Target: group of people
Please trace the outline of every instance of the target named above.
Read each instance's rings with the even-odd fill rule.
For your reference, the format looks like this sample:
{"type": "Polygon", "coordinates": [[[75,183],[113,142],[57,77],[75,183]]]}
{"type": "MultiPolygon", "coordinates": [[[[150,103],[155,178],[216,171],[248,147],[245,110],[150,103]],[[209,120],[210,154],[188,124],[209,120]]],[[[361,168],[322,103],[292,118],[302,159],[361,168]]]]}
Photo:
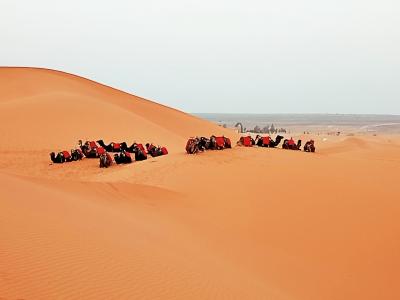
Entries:
{"type": "MultiPolygon", "coordinates": [[[[240,146],[251,147],[256,145],[262,147],[267,147],[274,148],[278,146],[283,139],[282,148],[292,150],[301,150],[301,146],[302,142],[300,139],[296,142],[292,137],[289,139],[284,139],[284,137],[278,134],[275,141],[269,136],[264,136],[257,135],[255,139],[250,136],[244,136],[236,143],[240,146]]],[[[306,142],[303,148],[304,152],[315,152],[314,140],[310,140],[306,142]]]]}
{"type": "Polygon", "coordinates": [[[113,142],[107,145],[102,140],[94,141],[87,141],[84,143],[79,139],[79,148],[70,150],[72,152],[64,151],[58,152],[57,154],[54,152],[50,153],[50,158],[53,163],[61,163],[75,161],[83,159],[84,157],[89,158],[99,158],[101,168],[105,167],[106,168],[110,166],[115,162],[117,164],[128,164],[133,162],[132,154],[134,154],[134,160],[139,161],[146,160],[148,155],[155,157],[168,154],[167,148],[158,146],[148,143],[144,147],[143,144],[135,143],[128,147],[126,142],[117,143],[113,142]],[[115,153],[113,158],[110,153],[115,153]]]}
{"type": "Polygon", "coordinates": [[[203,137],[190,137],[186,144],[186,152],[189,154],[193,154],[207,150],[221,150],[225,149],[230,148],[232,147],[230,139],[224,136],[217,136],[213,135],[209,138],[203,137]]]}

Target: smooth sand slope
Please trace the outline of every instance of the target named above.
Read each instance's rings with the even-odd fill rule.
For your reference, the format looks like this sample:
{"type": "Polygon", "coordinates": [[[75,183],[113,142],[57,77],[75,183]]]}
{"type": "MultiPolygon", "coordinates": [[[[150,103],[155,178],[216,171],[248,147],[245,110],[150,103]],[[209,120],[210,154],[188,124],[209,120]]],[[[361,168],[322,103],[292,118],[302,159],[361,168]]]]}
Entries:
{"type": "Polygon", "coordinates": [[[181,151],[181,144],[186,141],[187,136],[213,133],[223,134],[229,132],[210,123],[192,116],[147,100],[120,91],[83,78],[61,72],[42,69],[18,68],[0,68],[0,87],[1,121],[0,134],[3,140],[8,142],[1,145],[4,150],[9,145],[10,150],[40,150],[45,147],[49,148],[68,147],[77,143],[77,138],[88,139],[103,139],[107,141],[118,141],[122,140],[130,142],[143,140],[163,144],[169,144],[171,151],[181,151]]]}
{"type": "Polygon", "coordinates": [[[0,146],[0,299],[308,299],[399,299],[400,257],[400,188],[400,140],[397,136],[329,137],[324,143],[321,137],[317,139],[317,153],[313,154],[276,149],[242,148],[211,152],[190,156],[184,153],[185,140],[189,135],[218,133],[230,135],[234,141],[238,137],[211,123],[78,77],[59,72],[37,69],[0,68],[0,131],[2,138],[0,146]],[[69,149],[79,137],[112,140],[143,140],[168,145],[171,155],[125,166],[115,166],[106,170],[99,170],[97,160],[86,160],[63,165],[49,165],[48,150],[69,149]]]}

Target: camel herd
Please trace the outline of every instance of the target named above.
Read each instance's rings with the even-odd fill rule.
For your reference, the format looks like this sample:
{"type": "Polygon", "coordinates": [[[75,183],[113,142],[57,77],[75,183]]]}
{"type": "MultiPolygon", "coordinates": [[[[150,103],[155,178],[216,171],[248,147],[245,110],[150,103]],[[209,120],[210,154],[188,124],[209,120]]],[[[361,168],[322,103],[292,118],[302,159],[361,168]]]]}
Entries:
{"type": "Polygon", "coordinates": [[[113,142],[107,145],[102,140],[94,141],[87,141],[84,143],[79,139],[79,148],[72,149],[71,152],[65,151],[58,152],[57,154],[54,152],[50,153],[50,158],[53,163],[62,163],[80,160],[84,158],[99,158],[99,166],[102,168],[106,168],[110,166],[115,162],[117,164],[128,164],[134,161],[139,161],[146,160],[148,155],[155,157],[169,154],[166,147],[156,146],[147,142],[144,148],[143,144],[138,143],[134,143],[129,147],[126,142],[117,143],[113,142]],[[115,153],[113,158],[110,153],[115,153]],[[134,160],[133,158],[131,154],[134,154],[134,160]]]}
{"type": "MultiPolygon", "coordinates": [[[[128,164],[134,161],[139,161],[146,160],[148,155],[154,157],[166,155],[168,151],[166,147],[156,146],[152,144],[148,143],[144,146],[139,143],[134,143],[130,146],[125,142],[118,143],[112,142],[106,145],[103,140],[82,142],[82,140],[79,140],[79,148],[73,149],[71,151],[51,152],[50,156],[52,163],[63,163],[67,162],[78,161],[84,158],[98,158],[100,168],[107,168],[114,163],[119,164],[128,164]],[[115,153],[112,157],[110,153],[115,153]]],[[[282,149],[301,150],[301,139],[296,142],[291,138],[286,140],[282,135],[277,135],[274,141],[270,136],[263,136],[257,135],[254,140],[251,136],[242,136],[237,143],[238,146],[251,147],[255,146],[262,147],[277,148],[283,139],[282,149]]],[[[203,137],[193,137],[188,140],[186,144],[186,153],[193,154],[207,150],[220,150],[232,148],[231,140],[224,136],[217,136],[213,135],[209,138],[203,137]]],[[[314,140],[311,140],[306,142],[303,148],[304,152],[315,152],[314,140]]]]}
{"type": "MultiPolygon", "coordinates": [[[[257,135],[255,139],[250,136],[242,136],[237,143],[238,146],[251,147],[256,146],[263,147],[276,148],[281,142],[283,140],[282,148],[292,150],[301,150],[301,145],[302,141],[298,139],[297,144],[292,138],[288,139],[284,139],[284,137],[280,135],[276,136],[275,141],[269,136],[263,136],[257,135]]],[[[202,137],[193,137],[188,140],[186,146],[186,152],[189,154],[193,154],[207,150],[221,150],[227,148],[231,148],[231,144],[230,139],[223,136],[221,137],[211,136],[210,138],[202,137]]],[[[314,140],[309,140],[311,141],[307,141],[303,148],[304,152],[315,152],[314,140]]]]}
{"type": "MultiPolygon", "coordinates": [[[[269,136],[264,136],[257,135],[254,140],[251,136],[241,137],[237,144],[243,146],[251,147],[256,145],[260,147],[267,147],[274,148],[278,146],[283,139],[282,148],[290,150],[301,150],[301,146],[302,142],[300,139],[296,143],[292,138],[288,139],[284,139],[284,137],[278,134],[275,141],[269,136]]],[[[315,152],[314,140],[310,140],[305,143],[303,150],[305,152],[315,152]]]]}

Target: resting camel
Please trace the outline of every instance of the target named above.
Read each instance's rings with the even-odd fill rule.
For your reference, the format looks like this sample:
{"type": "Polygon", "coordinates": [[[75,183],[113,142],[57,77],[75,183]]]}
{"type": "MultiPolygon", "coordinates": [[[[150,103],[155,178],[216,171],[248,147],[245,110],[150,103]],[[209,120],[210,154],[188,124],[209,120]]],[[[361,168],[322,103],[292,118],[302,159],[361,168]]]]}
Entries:
{"type": "Polygon", "coordinates": [[[273,148],[278,146],[283,138],[283,136],[279,135],[276,136],[275,141],[270,137],[269,136],[265,137],[263,137],[259,135],[257,135],[255,140],[255,144],[261,147],[268,147],[273,148]]]}
{"type": "Polygon", "coordinates": [[[307,152],[315,152],[314,140],[309,140],[311,141],[307,141],[304,146],[304,151],[307,152]]]}
{"type": "Polygon", "coordinates": [[[255,139],[255,145],[259,146],[260,147],[269,147],[270,143],[273,142],[273,141],[270,136],[263,137],[259,135],[257,135],[255,139]]]}
{"type": "Polygon", "coordinates": [[[79,139],[78,144],[85,157],[90,158],[95,158],[99,157],[99,154],[97,153],[98,145],[93,141],[87,141],[83,144],[82,140],[80,140],[79,139]]]}
{"type": "Polygon", "coordinates": [[[187,153],[190,154],[195,154],[199,152],[200,150],[200,138],[196,137],[192,138],[191,138],[188,140],[185,148],[187,153]]]}
{"type": "Polygon", "coordinates": [[[118,153],[114,155],[114,159],[117,164],[127,164],[132,163],[132,159],[130,153],[125,151],[122,151],[122,152],[118,154],[118,153]]]}
{"type": "Polygon", "coordinates": [[[126,151],[132,153],[133,153],[133,151],[129,151],[129,147],[128,147],[126,142],[122,142],[121,141],[120,146],[121,151],[126,151]]]}
{"type": "Polygon", "coordinates": [[[223,139],[224,137],[224,147],[228,149],[231,148],[232,148],[231,140],[228,138],[224,136],[223,139]]]}
{"type": "Polygon", "coordinates": [[[210,145],[209,149],[212,150],[223,150],[224,148],[228,148],[226,144],[226,141],[224,136],[220,136],[218,137],[214,135],[213,134],[210,138],[210,145]]]}
{"type": "Polygon", "coordinates": [[[56,156],[55,152],[51,152],[50,155],[51,161],[54,163],[61,163],[75,161],[81,160],[84,156],[83,151],[82,153],[81,149],[72,149],[71,152],[65,151],[58,152],[56,156]]]}
{"type": "Polygon", "coordinates": [[[108,152],[119,152],[126,149],[122,149],[121,145],[123,144],[126,145],[126,143],[118,143],[112,142],[106,146],[103,140],[99,140],[96,142],[108,152]]]}
{"type": "Polygon", "coordinates": [[[84,154],[81,149],[77,148],[79,149],[72,149],[71,152],[71,157],[72,161],[76,161],[81,160],[84,158],[84,154]]]}
{"type": "Polygon", "coordinates": [[[286,139],[285,139],[283,144],[282,147],[283,149],[296,150],[301,150],[301,140],[298,140],[297,145],[292,138],[290,140],[286,139]]]}
{"type": "Polygon", "coordinates": [[[142,145],[135,142],[130,146],[128,146],[126,142],[121,142],[120,145],[120,150],[122,151],[126,151],[130,153],[135,153],[138,147],[142,149],[142,151],[145,151],[143,146],[142,145]]]}
{"type": "Polygon", "coordinates": [[[107,168],[112,165],[112,158],[109,153],[105,152],[100,155],[100,165],[99,163],[100,168],[107,168]]]}
{"type": "Polygon", "coordinates": [[[275,139],[275,141],[271,140],[269,146],[269,147],[273,148],[278,146],[279,145],[281,141],[284,137],[280,135],[277,135],[275,139]]]}
{"type": "Polygon", "coordinates": [[[200,151],[209,150],[211,146],[210,141],[211,140],[205,137],[200,137],[199,140],[199,149],[200,151]]]}
{"type": "Polygon", "coordinates": [[[155,157],[164,155],[168,154],[166,147],[161,147],[159,146],[157,147],[152,144],[147,143],[146,145],[147,151],[152,157],[155,157]]]}
{"type": "MultiPolygon", "coordinates": [[[[146,160],[147,158],[147,154],[142,144],[133,143],[130,147],[127,147],[127,149],[125,151],[129,153],[134,153],[135,155],[135,160],[138,161],[146,160]]],[[[126,145],[126,143],[121,143],[121,146],[124,148],[126,145]]]]}
{"type": "Polygon", "coordinates": [[[237,145],[241,146],[250,147],[251,147],[256,144],[254,139],[250,136],[242,136],[237,143],[237,145]]]}
{"type": "Polygon", "coordinates": [[[66,160],[66,156],[65,158],[64,153],[65,152],[67,152],[69,156],[70,157],[69,153],[67,151],[63,151],[63,152],[58,152],[56,156],[55,152],[51,152],[50,155],[51,161],[54,163],[62,163],[72,161],[70,160],[66,160]]]}

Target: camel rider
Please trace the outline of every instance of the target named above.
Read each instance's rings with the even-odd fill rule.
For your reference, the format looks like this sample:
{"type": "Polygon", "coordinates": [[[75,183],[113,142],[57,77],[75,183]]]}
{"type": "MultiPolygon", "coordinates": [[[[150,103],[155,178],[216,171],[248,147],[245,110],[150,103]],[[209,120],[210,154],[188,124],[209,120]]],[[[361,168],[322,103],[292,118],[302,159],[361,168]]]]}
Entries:
{"type": "Polygon", "coordinates": [[[291,138],[288,142],[289,147],[290,146],[294,146],[295,144],[295,142],[292,137],[291,138]]]}

